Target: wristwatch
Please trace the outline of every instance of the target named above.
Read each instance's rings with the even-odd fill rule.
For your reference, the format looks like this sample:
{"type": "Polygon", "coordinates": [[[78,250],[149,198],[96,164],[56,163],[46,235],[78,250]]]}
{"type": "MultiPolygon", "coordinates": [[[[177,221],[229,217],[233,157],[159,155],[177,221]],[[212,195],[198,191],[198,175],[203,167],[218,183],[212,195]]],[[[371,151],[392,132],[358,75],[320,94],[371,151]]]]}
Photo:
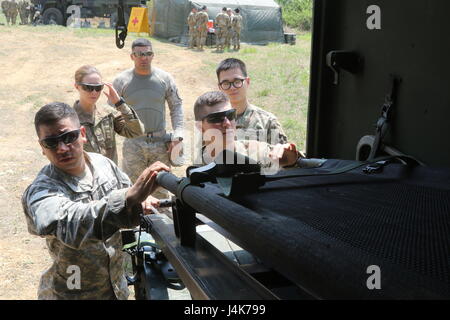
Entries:
{"type": "Polygon", "coordinates": [[[124,103],[125,103],[125,99],[124,101],[123,97],[120,97],[119,101],[116,103],[115,104],[116,109],[118,107],[124,103]]]}

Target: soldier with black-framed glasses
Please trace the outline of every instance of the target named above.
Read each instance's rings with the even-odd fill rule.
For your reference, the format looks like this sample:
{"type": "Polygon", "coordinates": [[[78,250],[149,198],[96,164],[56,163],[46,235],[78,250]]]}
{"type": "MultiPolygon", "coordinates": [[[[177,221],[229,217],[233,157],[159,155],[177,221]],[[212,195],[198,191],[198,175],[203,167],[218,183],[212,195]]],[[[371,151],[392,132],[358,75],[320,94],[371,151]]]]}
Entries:
{"type": "Polygon", "coordinates": [[[287,143],[287,138],[280,124],[275,115],[260,108],[250,103],[248,99],[248,92],[250,85],[250,77],[248,77],[245,63],[239,59],[229,58],[222,61],[216,69],[219,89],[229,97],[232,107],[236,109],[237,115],[236,119],[237,137],[241,140],[257,140],[266,142],[274,145],[278,143],[283,144],[287,143]]]}

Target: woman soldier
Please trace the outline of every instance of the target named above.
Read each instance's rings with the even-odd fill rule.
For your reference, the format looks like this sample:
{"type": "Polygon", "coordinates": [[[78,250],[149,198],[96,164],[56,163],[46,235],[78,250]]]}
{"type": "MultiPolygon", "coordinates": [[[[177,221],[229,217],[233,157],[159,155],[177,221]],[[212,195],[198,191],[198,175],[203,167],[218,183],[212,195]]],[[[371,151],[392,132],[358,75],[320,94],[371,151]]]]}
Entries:
{"type": "Polygon", "coordinates": [[[88,142],[84,144],[84,150],[88,152],[93,152],[100,153],[118,164],[118,157],[115,137],[115,133],[128,138],[137,137],[143,135],[144,127],[134,110],[127,105],[110,83],[103,83],[101,74],[96,67],[88,65],[79,68],[75,73],[75,87],[79,93],[79,98],[73,106],[79,116],[80,122],[86,129],[88,142]],[[107,98],[109,103],[115,106],[114,108],[107,105],[97,106],[97,102],[105,85],[108,88],[103,92],[107,98]]]}

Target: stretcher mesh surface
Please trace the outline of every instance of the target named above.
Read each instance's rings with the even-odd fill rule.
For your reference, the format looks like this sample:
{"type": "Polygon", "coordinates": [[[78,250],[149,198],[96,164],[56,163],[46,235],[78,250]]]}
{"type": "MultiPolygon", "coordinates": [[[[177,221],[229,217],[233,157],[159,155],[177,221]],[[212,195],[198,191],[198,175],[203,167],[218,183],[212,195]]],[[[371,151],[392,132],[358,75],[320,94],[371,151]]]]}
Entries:
{"type": "Polygon", "coordinates": [[[432,173],[424,179],[408,178],[395,179],[385,175],[366,175],[359,172],[330,176],[293,178],[269,183],[264,186],[257,195],[250,195],[242,197],[238,202],[254,211],[272,218],[287,219],[294,222],[285,224],[286,233],[305,225],[314,230],[314,237],[332,239],[346,247],[362,252],[365,261],[387,262],[391,266],[403,271],[401,277],[415,281],[420,278],[420,282],[439,295],[450,296],[450,180],[441,179],[432,173]]]}

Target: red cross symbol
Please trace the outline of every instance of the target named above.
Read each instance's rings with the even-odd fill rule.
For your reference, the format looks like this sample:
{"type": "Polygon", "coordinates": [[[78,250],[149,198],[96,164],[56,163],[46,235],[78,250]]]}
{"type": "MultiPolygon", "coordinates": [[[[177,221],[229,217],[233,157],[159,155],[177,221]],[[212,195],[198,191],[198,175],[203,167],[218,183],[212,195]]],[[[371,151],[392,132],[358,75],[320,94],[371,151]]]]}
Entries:
{"type": "Polygon", "coordinates": [[[136,16],[133,21],[132,19],[133,26],[134,25],[135,26],[139,21],[136,16]]]}

